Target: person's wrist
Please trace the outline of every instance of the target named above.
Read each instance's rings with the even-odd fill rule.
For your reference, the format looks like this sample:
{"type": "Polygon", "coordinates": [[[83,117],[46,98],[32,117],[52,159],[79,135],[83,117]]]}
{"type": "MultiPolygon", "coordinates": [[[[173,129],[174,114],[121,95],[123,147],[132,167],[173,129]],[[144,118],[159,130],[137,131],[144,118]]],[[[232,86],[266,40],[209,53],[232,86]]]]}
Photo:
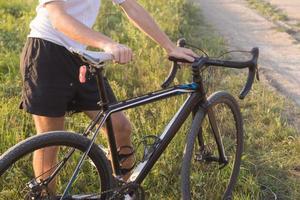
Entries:
{"type": "Polygon", "coordinates": [[[167,53],[168,54],[169,54],[175,50],[177,46],[175,44],[171,43],[169,43],[169,44],[164,47],[164,48],[167,53]]]}

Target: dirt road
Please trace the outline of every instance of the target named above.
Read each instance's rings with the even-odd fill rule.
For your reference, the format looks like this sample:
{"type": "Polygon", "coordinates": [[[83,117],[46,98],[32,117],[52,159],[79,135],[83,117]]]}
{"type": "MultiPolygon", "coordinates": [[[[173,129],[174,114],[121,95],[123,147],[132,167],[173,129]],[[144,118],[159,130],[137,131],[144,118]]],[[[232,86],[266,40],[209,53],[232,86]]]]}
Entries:
{"type": "Polygon", "coordinates": [[[279,91],[296,102],[296,104],[300,106],[300,44],[295,41],[289,34],[279,31],[277,26],[258,14],[257,12],[247,7],[246,1],[240,0],[193,0],[200,5],[207,22],[213,25],[217,32],[221,34],[226,40],[230,49],[241,49],[248,50],[255,46],[260,47],[260,71],[264,76],[267,81],[279,91]]]}

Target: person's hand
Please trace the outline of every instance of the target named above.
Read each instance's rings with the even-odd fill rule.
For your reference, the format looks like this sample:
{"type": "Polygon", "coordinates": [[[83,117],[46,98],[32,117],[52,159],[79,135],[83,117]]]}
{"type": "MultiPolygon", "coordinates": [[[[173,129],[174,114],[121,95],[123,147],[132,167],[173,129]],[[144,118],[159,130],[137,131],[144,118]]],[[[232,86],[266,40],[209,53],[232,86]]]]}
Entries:
{"type": "Polygon", "coordinates": [[[105,52],[110,53],[113,55],[113,60],[118,63],[123,64],[125,64],[131,61],[133,56],[132,51],[130,48],[125,45],[117,43],[110,43],[103,48],[105,52]]]}
{"type": "Polygon", "coordinates": [[[177,58],[181,58],[186,60],[190,62],[194,62],[195,58],[199,56],[190,49],[174,46],[176,47],[172,48],[169,52],[168,50],[168,56],[176,57],[177,58]]]}

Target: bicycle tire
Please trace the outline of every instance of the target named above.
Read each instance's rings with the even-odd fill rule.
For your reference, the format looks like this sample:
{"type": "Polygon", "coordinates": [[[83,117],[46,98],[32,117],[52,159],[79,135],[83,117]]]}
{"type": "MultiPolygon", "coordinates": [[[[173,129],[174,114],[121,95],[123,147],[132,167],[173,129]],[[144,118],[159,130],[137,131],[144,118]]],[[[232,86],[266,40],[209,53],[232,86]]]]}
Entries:
{"type": "MultiPolygon", "coordinates": [[[[196,114],[192,123],[190,131],[187,137],[184,153],[181,172],[182,178],[181,187],[182,195],[182,199],[186,200],[195,199],[232,199],[232,193],[237,180],[240,168],[243,149],[243,126],[242,117],[239,106],[237,102],[233,96],[226,92],[220,91],[211,95],[208,99],[207,108],[200,108],[196,114]],[[235,130],[236,138],[236,144],[232,145],[237,147],[234,153],[234,160],[232,165],[232,169],[229,176],[229,180],[226,186],[226,190],[219,196],[217,191],[213,191],[214,188],[220,189],[216,186],[208,185],[209,192],[210,194],[192,194],[201,191],[205,193],[205,188],[204,190],[205,183],[197,186],[199,190],[196,191],[191,189],[191,179],[192,181],[191,173],[193,158],[196,147],[199,142],[196,138],[200,131],[202,131],[202,127],[206,114],[208,108],[212,108],[222,104],[225,104],[229,109],[233,117],[235,130]]],[[[200,184],[198,179],[194,183],[200,184]]],[[[207,165],[207,162],[203,162],[203,165],[207,165]]],[[[215,175],[212,172],[209,176],[215,175]]],[[[194,168],[201,169],[198,166],[194,168]]],[[[200,163],[198,160],[194,162],[200,163]]],[[[206,175],[201,174],[202,177],[206,175]]],[[[231,135],[227,136],[228,139],[231,135]]],[[[221,169],[219,173],[221,174],[221,169]]],[[[198,171],[196,173],[200,174],[198,171]]]]}
{"type": "MultiPolygon", "coordinates": [[[[31,137],[17,144],[4,153],[0,158],[0,181],[3,181],[0,185],[0,199],[25,199],[21,195],[24,195],[26,191],[23,193],[17,198],[12,195],[17,195],[18,191],[11,193],[11,196],[7,196],[7,192],[13,192],[6,185],[10,183],[9,180],[13,181],[15,175],[22,174],[28,174],[28,172],[22,171],[24,169],[15,169],[18,165],[18,161],[23,162],[30,162],[22,159],[28,159],[32,158],[30,154],[36,150],[52,146],[60,146],[59,152],[63,151],[65,146],[66,150],[74,148],[77,151],[73,155],[82,153],[86,150],[91,141],[87,138],[81,135],[69,132],[55,131],[31,137]],[[8,171],[12,169],[12,172],[8,171]],[[15,172],[15,174],[9,174],[15,172]]],[[[96,180],[99,180],[99,183],[91,183],[92,180],[84,180],[84,183],[89,184],[88,186],[91,187],[91,184],[98,184],[100,188],[97,189],[96,194],[101,190],[101,192],[109,191],[112,187],[113,181],[111,170],[107,159],[102,150],[94,143],[87,157],[90,159],[94,166],[89,166],[88,170],[92,169],[93,172],[99,176],[96,180]],[[92,167],[96,168],[94,171],[92,167]]],[[[102,199],[106,199],[109,193],[104,193],[98,198],[102,199]]],[[[16,185],[17,189],[18,187],[22,188],[24,186],[20,185],[21,186],[16,185]]],[[[68,172],[70,168],[66,168],[66,172],[68,172]]],[[[19,177],[22,179],[28,179],[25,177],[19,177]]],[[[25,165],[24,170],[29,170],[26,167],[25,165]]],[[[67,183],[71,176],[66,180],[67,183]]],[[[77,165],[76,161],[73,166],[77,165]]],[[[35,178],[33,177],[27,177],[31,180],[30,178],[35,178]]],[[[72,174],[73,170],[69,172],[72,174]]],[[[71,167],[67,165],[65,166],[71,167]]]]}

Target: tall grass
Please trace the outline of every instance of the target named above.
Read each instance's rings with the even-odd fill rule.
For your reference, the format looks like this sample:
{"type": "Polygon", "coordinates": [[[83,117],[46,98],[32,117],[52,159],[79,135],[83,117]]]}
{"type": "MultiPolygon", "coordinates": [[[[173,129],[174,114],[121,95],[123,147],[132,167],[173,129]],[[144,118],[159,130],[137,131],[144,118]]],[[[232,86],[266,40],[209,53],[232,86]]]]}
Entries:
{"type": "MultiPolygon", "coordinates": [[[[245,142],[246,146],[239,180],[235,193],[235,199],[274,199],[274,193],[280,199],[299,199],[300,193],[300,184],[298,178],[288,172],[300,162],[300,141],[299,136],[282,114],[285,110],[287,101],[257,82],[251,93],[244,101],[240,101],[243,115],[245,119],[245,142]]],[[[0,154],[10,147],[28,137],[35,134],[31,116],[18,109],[21,84],[18,68],[19,62],[19,54],[26,39],[29,23],[34,15],[34,9],[36,1],[28,0],[24,1],[18,0],[6,1],[0,0],[0,13],[1,17],[0,30],[0,89],[0,154]]],[[[125,65],[119,65],[111,64],[107,67],[106,74],[119,100],[136,96],[151,91],[159,89],[161,84],[168,72],[170,63],[166,60],[166,55],[161,48],[130,24],[119,9],[108,1],[104,1],[96,24],[94,28],[108,35],[114,39],[131,47],[135,55],[135,59],[132,63],[125,65]]],[[[210,27],[203,22],[199,9],[184,0],[176,0],[164,1],[154,0],[150,1],[142,0],[140,2],[152,15],[174,41],[178,38],[185,37],[189,42],[201,47],[213,56],[220,54],[225,48],[223,40],[215,35],[210,27]]],[[[180,164],[186,135],[190,120],[183,127],[143,184],[147,192],[148,199],[180,199],[180,184],[178,175],[180,171],[180,164]]],[[[137,144],[141,137],[148,134],[158,134],[167,123],[186,98],[182,96],[125,111],[133,125],[133,141],[137,144]]],[[[241,89],[246,78],[244,74],[229,71],[225,71],[215,76],[215,89],[227,90],[235,94],[241,89]]],[[[88,123],[88,119],[79,113],[67,118],[66,129],[81,132],[88,123]]],[[[174,83],[185,83],[190,81],[190,72],[188,68],[183,68],[174,83]]]]}

